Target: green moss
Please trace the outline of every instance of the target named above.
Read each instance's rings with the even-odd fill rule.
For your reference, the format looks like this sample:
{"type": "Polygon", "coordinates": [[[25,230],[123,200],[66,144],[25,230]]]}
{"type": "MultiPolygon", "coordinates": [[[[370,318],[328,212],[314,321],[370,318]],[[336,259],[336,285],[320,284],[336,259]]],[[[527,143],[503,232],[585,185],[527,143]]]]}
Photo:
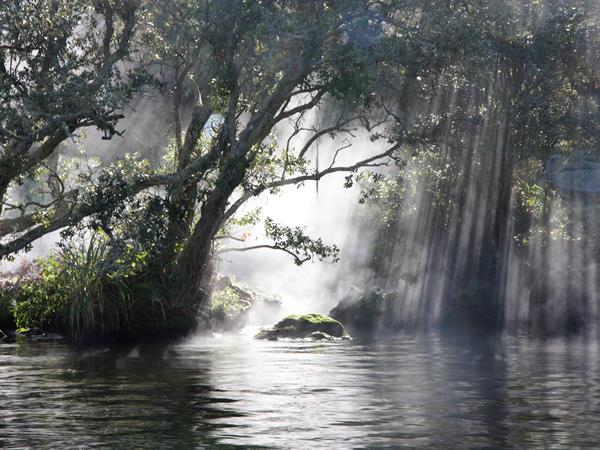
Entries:
{"type": "Polygon", "coordinates": [[[335,319],[324,314],[316,314],[291,314],[284,319],[279,323],[292,321],[296,321],[309,323],[316,326],[323,325],[338,325],[343,327],[342,323],[335,319]]]}
{"type": "Polygon", "coordinates": [[[328,316],[323,314],[312,313],[310,314],[294,314],[287,316],[284,320],[296,320],[308,322],[317,325],[322,324],[333,323],[341,325],[340,322],[328,316]]]}
{"type": "Polygon", "coordinates": [[[255,336],[258,339],[296,338],[304,338],[315,332],[320,332],[335,337],[345,337],[346,333],[342,323],[328,316],[321,314],[294,314],[288,316],[280,321],[271,329],[263,330],[255,336]]]}

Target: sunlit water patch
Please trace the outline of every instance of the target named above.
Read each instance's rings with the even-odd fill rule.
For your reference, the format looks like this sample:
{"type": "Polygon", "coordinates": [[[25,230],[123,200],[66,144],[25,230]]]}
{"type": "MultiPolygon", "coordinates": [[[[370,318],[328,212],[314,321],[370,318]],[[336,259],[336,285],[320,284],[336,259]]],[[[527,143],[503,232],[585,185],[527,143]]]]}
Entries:
{"type": "Polygon", "coordinates": [[[242,337],[199,338],[171,347],[152,345],[114,349],[76,350],[62,342],[29,342],[0,346],[0,447],[150,447],[173,448],[255,446],[282,448],[346,448],[391,446],[413,448],[555,448],[596,447],[600,439],[600,379],[597,346],[579,341],[538,342],[515,339],[401,339],[371,343],[357,341],[328,343],[286,342],[258,342],[242,337]]]}

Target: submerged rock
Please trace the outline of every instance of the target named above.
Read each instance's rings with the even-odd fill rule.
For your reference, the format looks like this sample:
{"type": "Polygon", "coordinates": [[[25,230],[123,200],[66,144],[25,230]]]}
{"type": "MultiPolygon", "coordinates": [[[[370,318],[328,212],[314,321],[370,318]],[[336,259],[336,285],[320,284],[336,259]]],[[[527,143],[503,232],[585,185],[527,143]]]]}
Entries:
{"type": "Polygon", "coordinates": [[[326,333],[321,332],[317,331],[319,332],[314,332],[307,336],[305,339],[316,341],[332,341],[349,340],[353,339],[347,334],[342,335],[344,336],[339,337],[335,337],[330,335],[326,333]]]}
{"type": "Polygon", "coordinates": [[[318,332],[314,332],[307,336],[307,339],[317,340],[326,340],[331,341],[336,339],[336,338],[328,334],[322,332],[316,331],[318,332]]]}
{"type": "Polygon", "coordinates": [[[6,333],[4,332],[0,329],[0,343],[14,343],[16,338],[15,337],[15,333],[10,331],[6,333]]]}
{"type": "Polygon", "coordinates": [[[341,300],[330,312],[331,317],[345,324],[352,333],[365,334],[373,334],[376,330],[380,330],[388,328],[393,328],[393,304],[392,295],[381,290],[372,290],[372,291],[352,296],[348,296],[341,300]]]}
{"type": "Polygon", "coordinates": [[[255,337],[257,339],[276,340],[280,338],[292,338],[299,339],[308,338],[316,340],[331,340],[337,338],[347,337],[344,327],[339,321],[323,314],[307,314],[303,315],[292,315],[288,316],[276,324],[271,328],[261,330],[255,337]]]}

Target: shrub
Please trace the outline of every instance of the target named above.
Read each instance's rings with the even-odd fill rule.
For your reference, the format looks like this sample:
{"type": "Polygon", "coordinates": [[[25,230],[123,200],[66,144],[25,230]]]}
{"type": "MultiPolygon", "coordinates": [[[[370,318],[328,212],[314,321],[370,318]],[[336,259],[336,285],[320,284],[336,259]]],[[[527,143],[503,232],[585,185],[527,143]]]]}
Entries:
{"type": "Polygon", "coordinates": [[[210,304],[210,308],[212,312],[229,316],[236,314],[244,310],[248,306],[247,302],[241,301],[239,294],[235,290],[230,287],[225,287],[223,290],[215,292],[212,297],[212,300],[210,304]]]}
{"type": "Polygon", "coordinates": [[[21,281],[17,289],[6,291],[8,295],[13,295],[13,301],[15,302],[14,315],[16,326],[20,328],[27,328],[38,331],[56,329],[67,298],[67,287],[64,278],[61,273],[61,266],[57,256],[50,257],[36,260],[38,273],[26,275],[21,281]]]}
{"type": "Polygon", "coordinates": [[[3,288],[0,292],[0,330],[4,332],[14,328],[14,316],[13,318],[14,300],[10,296],[5,293],[3,288]]]}
{"type": "Polygon", "coordinates": [[[16,326],[37,331],[61,331],[65,329],[74,339],[79,340],[89,335],[117,332],[126,326],[130,304],[130,294],[127,281],[139,261],[139,256],[131,252],[115,252],[104,236],[94,233],[87,242],[78,246],[63,242],[55,255],[45,258],[36,260],[38,273],[23,280],[14,296],[16,303],[14,310],[16,326]]]}
{"type": "Polygon", "coordinates": [[[67,287],[67,292],[65,308],[63,312],[70,332],[74,338],[79,339],[91,333],[107,333],[118,331],[127,321],[130,297],[126,281],[130,269],[123,264],[125,260],[113,256],[107,240],[98,235],[92,235],[87,245],[80,247],[64,246],[60,252],[63,280],[67,287]]]}

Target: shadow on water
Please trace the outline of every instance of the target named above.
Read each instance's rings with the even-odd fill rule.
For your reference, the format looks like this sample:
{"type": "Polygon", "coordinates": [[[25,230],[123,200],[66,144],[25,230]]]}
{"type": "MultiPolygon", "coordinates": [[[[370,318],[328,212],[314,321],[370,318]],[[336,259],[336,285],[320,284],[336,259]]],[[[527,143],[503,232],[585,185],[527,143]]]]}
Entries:
{"type": "Polygon", "coordinates": [[[211,437],[211,432],[220,426],[211,421],[224,417],[234,417],[239,414],[227,406],[236,400],[229,398],[211,383],[211,367],[210,354],[202,352],[184,356],[171,346],[151,345],[96,348],[78,351],[61,342],[24,342],[0,352],[0,358],[4,360],[0,375],[2,388],[0,392],[0,447],[28,446],[39,447],[119,446],[130,447],[149,446],[172,447],[193,447],[199,443],[218,447],[218,442],[211,437]]]}
{"type": "Polygon", "coordinates": [[[548,448],[596,447],[600,439],[600,386],[597,345],[581,339],[548,341],[455,334],[446,336],[406,337],[385,340],[324,343],[294,341],[282,342],[258,342],[238,336],[219,339],[195,338],[175,346],[148,345],[77,350],[62,342],[24,342],[0,347],[0,447],[90,447],[179,448],[210,447],[339,448],[392,446],[410,448],[548,448]]]}

